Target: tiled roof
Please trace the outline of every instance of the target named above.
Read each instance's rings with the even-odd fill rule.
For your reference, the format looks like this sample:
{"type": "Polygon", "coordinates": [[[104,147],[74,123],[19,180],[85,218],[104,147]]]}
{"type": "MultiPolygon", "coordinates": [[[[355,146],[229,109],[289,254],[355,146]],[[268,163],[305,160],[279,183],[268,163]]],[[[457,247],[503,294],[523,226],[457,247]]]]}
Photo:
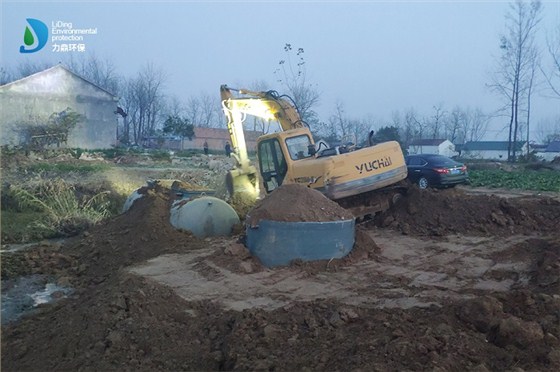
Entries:
{"type": "Polygon", "coordinates": [[[560,152],[560,141],[553,141],[547,146],[545,152],[560,152]]]}
{"type": "MultiPolygon", "coordinates": [[[[471,142],[466,142],[462,150],[465,151],[508,151],[508,141],[469,141],[471,142]]],[[[516,151],[520,151],[525,143],[518,141],[516,144],[516,151]]]]}
{"type": "Polygon", "coordinates": [[[418,140],[414,140],[409,144],[412,146],[438,146],[442,143],[446,141],[446,139],[416,139],[418,140]]]}

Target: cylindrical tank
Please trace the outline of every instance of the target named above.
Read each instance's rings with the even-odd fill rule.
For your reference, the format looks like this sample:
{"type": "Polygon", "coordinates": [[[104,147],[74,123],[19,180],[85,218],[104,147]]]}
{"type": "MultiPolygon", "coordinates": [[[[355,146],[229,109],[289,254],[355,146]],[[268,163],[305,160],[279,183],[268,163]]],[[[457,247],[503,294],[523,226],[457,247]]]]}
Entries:
{"type": "Polygon", "coordinates": [[[256,255],[264,266],[271,267],[289,265],[292,260],[312,261],[345,257],[352,250],[355,240],[355,220],[348,220],[325,222],[285,222],[266,220],[261,220],[256,227],[246,226],[247,240],[247,246],[252,255],[256,255]]]}
{"type": "Polygon", "coordinates": [[[187,201],[185,200],[178,200],[172,205],[170,215],[170,222],[175,228],[190,231],[196,236],[201,238],[213,236],[227,236],[232,233],[232,229],[235,225],[240,223],[240,219],[234,209],[227,203],[223,200],[209,196],[204,196],[187,201]]]}

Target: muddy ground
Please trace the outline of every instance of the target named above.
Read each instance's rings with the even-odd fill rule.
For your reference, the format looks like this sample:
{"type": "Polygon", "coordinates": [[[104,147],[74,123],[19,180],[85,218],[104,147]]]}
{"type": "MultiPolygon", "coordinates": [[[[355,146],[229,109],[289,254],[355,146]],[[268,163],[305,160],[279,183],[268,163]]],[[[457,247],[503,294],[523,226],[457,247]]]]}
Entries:
{"type": "MultiPolygon", "coordinates": [[[[306,263],[298,261],[287,267],[266,269],[243,247],[243,232],[231,237],[199,239],[186,232],[174,230],[168,223],[170,196],[166,190],[152,191],[134,203],[129,211],[62,242],[43,242],[3,257],[3,282],[14,284],[18,276],[31,274],[44,275],[48,280],[73,289],[72,293],[60,293],[56,302],[38,306],[34,312],[2,326],[2,371],[84,370],[342,370],[513,370],[560,370],[560,200],[543,195],[502,195],[457,188],[448,190],[424,191],[413,189],[392,209],[374,221],[358,224],[355,249],[344,259],[306,263]]],[[[283,207],[297,210],[298,205],[290,204],[283,207]]]]}

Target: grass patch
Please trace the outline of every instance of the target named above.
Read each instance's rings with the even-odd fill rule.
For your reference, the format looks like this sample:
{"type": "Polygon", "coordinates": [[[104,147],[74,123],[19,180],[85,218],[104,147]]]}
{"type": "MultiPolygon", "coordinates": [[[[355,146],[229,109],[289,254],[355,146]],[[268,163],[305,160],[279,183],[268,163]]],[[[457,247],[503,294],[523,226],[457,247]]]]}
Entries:
{"type": "Polygon", "coordinates": [[[539,191],[547,191],[560,192],[560,172],[556,171],[538,171],[524,170],[508,172],[501,170],[470,170],[469,175],[471,186],[478,187],[503,188],[539,191]]]}
{"type": "Polygon", "coordinates": [[[10,210],[2,210],[1,221],[1,227],[2,235],[1,239],[2,243],[24,243],[48,238],[55,237],[55,233],[33,226],[36,221],[40,221],[46,219],[46,213],[39,211],[25,211],[21,212],[10,210]]]}
{"type": "Polygon", "coordinates": [[[12,186],[9,191],[11,195],[12,203],[18,206],[11,211],[18,213],[7,216],[10,211],[3,210],[2,221],[6,219],[19,221],[10,225],[2,226],[3,242],[8,238],[12,239],[22,237],[22,241],[75,235],[80,232],[111,215],[110,203],[108,199],[108,191],[100,192],[92,196],[82,194],[73,186],[60,179],[45,181],[38,186],[28,190],[22,186],[12,186]],[[22,231],[15,233],[21,229],[27,230],[27,234],[22,231]]]}
{"type": "Polygon", "coordinates": [[[153,161],[162,161],[171,162],[171,156],[169,152],[170,151],[162,150],[153,150],[155,151],[150,151],[149,155],[153,161]]]}

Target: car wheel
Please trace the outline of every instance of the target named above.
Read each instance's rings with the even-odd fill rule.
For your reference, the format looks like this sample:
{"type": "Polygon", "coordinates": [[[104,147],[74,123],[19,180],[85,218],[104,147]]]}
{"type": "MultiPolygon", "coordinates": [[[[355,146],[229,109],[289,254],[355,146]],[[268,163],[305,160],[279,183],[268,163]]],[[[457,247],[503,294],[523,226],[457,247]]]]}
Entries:
{"type": "Polygon", "coordinates": [[[420,177],[418,181],[418,185],[420,189],[424,189],[428,188],[429,184],[428,180],[424,177],[420,177]]]}

